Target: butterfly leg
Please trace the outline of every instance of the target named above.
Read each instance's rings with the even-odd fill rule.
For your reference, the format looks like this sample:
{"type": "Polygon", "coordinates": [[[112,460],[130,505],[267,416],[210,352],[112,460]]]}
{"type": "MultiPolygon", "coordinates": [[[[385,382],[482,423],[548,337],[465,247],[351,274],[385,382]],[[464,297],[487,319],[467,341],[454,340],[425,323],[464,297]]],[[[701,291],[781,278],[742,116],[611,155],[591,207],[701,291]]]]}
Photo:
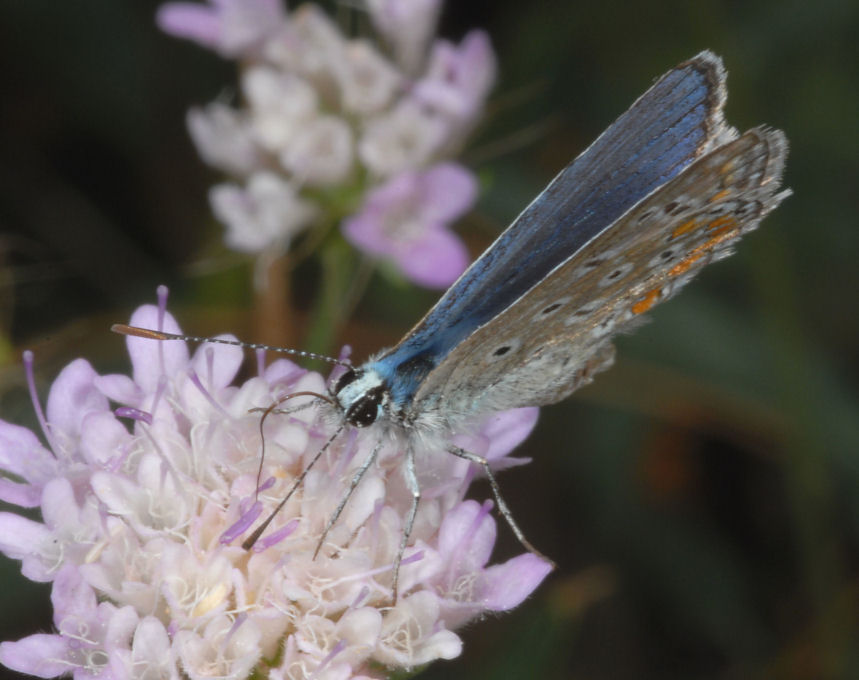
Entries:
{"type": "Polygon", "coordinates": [[[406,546],[412,531],[421,495],[420,488],[416,472],[414,451],[412,447],[407,448],[404,473],[407,486],[412,495],[412,502],[406,519],[394,565],[392,592],[393,596],[393,601],[396,605],[398,595],[398,582],[399,572],[406,546]]]}
{"type": "Polygon", "coordinates": [[[340,516],[351,496],[366,473],[375,460],[382,445],[382,441],[379,440],[369,455],[353,477],[348,490],[343,496],[334,512],[330,518],[317,544],[313,557],[316,558],[329,532],[340,516]]]}
{"type": "Polygon", "coordinates": [[[524,534],[514,519],[509,507],[502,497],[500,489],[487,459],[483,457],[458,447],[451,447],[447,450],[454,455],[481,466],[484,470],[489,481],[499,511],[506,521],[516,537],[525,549],[550,563],[554,568],[555,562],[536,549],[525,537],[524,534]]]}
{"type": "Polygon", "coordinates": [[[292,486],[284,498],[261,524],[257,528],[241,545],[244,550],[250,550],[268,526],[301,485],[311,469],[343,430],[345,427],[345,423],[340,425],[331,437],[324,444],[294,481],[292,486]]]}

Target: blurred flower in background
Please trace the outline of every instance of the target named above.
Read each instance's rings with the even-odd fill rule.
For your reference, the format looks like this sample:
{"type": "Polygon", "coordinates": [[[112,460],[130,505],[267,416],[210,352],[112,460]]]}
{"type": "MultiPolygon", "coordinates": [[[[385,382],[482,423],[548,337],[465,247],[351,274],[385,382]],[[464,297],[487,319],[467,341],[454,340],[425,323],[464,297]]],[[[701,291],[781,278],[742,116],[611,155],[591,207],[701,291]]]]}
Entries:
{"type": "Polygon", "coordinates": [[[326,230],[342,221],[346,238],[362,252],[391,262],[404,276],[421,286],[445,289],[468,265],[467,249],[450,228],[476,201],[476,181],[469,170],[452,162],[478,121],[495,77],[495,58],[488,38],[483,31],[470,31],[458,45],[435,37],[440,0],[368,0],[364,6],[376,39],[347,37],[319,7],[308,3],[289,12],[278,0],[213,0],[208,4],[168,3],[158,12],[158,23],[165,32],[194,41],[240,63],[241,104],[236,108],[217,101],[188,112],[188,128],[202,159],[231,178],[211,189],[210,200],[215,216],[226,226],[226,246],[241,252],[266,255],[258,261],[270,263],[273,253],[286,253],[297,236],[310,229],[326,230]],[[449,194],[431,216],[426,211],[426,195],[442,182],[449,194]],[[429,248],[425,267],[415,259],[415,250],[429,248]]]}
{"type": "MultiPolygon", "coordinates": [[[[67,365],[51,387],[44,416],[34,400],[48,448],[30,430],[0,420],[0,500],[42,512],[42,522],[0,512],[0,551],[22,563],[22,573],[31,580],[51,583],[55,631],[0,644],[0,664],[41,677],[178,678],[376,678],[460,654],[462,643],[455,630],[482,614],[513,609],[538,586],[552,566],[529,552],[500,564],[488,565],[497,534],[490,503],[462,500],[474,474],[468,463],[443,451],[422,451],[423,497],[399,575],[399,597],[393,602],[392,580],[410,494],[401,475],[402,451],[394,442],[386,445],[315,554],[327,523],[352,478],[378,441],[377,429],[346,432],[327,443],[338,426],[322,401],[300,396],[298,411],[265,419],[264,464],[260,472],[260,414],[249,409],[268,406],[287,393],[326,391],[325,378],[282,359],[265,366],[260,356],[259,374],[236,386],[232,383],[242,363],[242,351],[235,346],[204,345],[191,356],[185,343],[128,338],[133,375],[99,375],[84,358],[67,365]],[[321,449],[325,450],[296,493],[249,552],[239,545],[259,518],[268,516],[321,449]]],[[[503,468],[521,461],[507,457],[535,425],[538,409],[520,409],[491,416],[467,440],[468,447],[503,468]]],[[[161,305],[140,307],[130,318],[133,325],[179,333],[177,322],[165,311],[166,291],[161,289],[161,305]]],[[[27,365],[32,388],[32,355],[27,365]]]]}

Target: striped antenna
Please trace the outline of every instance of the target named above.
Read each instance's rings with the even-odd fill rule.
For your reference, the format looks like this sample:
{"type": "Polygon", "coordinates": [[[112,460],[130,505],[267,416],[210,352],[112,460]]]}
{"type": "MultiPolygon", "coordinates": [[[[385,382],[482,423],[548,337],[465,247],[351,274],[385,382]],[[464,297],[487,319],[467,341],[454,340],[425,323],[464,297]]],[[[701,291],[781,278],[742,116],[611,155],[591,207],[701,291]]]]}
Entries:
{"type": "Polygon", "coordinates": [[[110,330],[116,333],[129,336],[161,341],[172,340],[179,340],[203,343],[214,343],[237,346],[252,349],[259,349],[292,355],[303,358],[320,360],[351,369],[351,364],[329,356],[306,351],[277,347],[259,343],[251,343],[235,340],[184,335],[170,333],[121,324],[113,324],[110,330]]]}

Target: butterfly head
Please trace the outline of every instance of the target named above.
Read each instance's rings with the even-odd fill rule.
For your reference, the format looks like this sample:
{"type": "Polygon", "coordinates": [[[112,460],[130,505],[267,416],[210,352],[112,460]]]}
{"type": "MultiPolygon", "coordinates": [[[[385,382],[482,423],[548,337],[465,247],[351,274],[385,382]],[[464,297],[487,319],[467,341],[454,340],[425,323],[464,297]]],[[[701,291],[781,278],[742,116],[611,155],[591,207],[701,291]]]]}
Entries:
{"type": "Polygon", "coordinates": [[[376,422],[390,406],[390,392],[387,384],[377,371],[371,368],[356,367],[348,369],[336,382],[332,391],[332,395],[343,413],[347,423],[360,428],[369,426],[376,422]]]}

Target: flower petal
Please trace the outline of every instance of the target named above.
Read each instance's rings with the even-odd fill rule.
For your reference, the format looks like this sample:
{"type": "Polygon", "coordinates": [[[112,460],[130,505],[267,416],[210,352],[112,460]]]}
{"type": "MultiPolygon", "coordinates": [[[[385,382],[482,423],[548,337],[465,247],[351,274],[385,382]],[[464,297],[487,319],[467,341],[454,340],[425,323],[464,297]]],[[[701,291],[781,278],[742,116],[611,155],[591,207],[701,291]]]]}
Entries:
{"type": "Polygon", "coordinates": [[[539,414],[539,407],[524,407],[501,412],[494,414],[485,420],[480,429],[481,434],[489,439],[490,445],[485,457],[492,460],[505,456],[509,453],[528,437],[536,424],[539,414]]]}
{"type": "Polygon", "coordinates": [[[422,183],[423,201],[426,208],[426,214],[429,219],[447,222],[455,220],[470,210],[476,200],[478,191],[477,182],[473,174],[463,166],[453,163],[441,163],[432,167],[424,174],[422,183]]]}
{"type": "Polygon", "coordinates": [[[13,670],[43,678],[49,678],[67,674],[70,669],[69,663],[65,661],[68,651],[68,642],[62,637],[58,635],[36,634],[14,642],[0,642],[0,663],[13,670]]]}
{"type": "MultiPolygon", "coordinates": [[[[240,346],[211,343],[201,345],[195,353],[191,361],[191,367],[200,379],[203,385],[210,391],[216,391],[228,386],[232,382],[242,365],[244,358],[244,353],[240,346]]],[[[215,339],[223,339],[233,341],[238,341],[233,334],[216,335],[215,339]]]]}
{"type": "Polygon", "coordinates": [[[406,276],[420,285],[430,288],[446,288],[464,272],[469,263],[469,254],[463,242],[453,233],[445,229],[427,230],[420,240],[412,243],[395,255],[396,260],[406,276]]]}
{"type": "Polygon", "coordinates": [[[83,359],[78,359],[66,366],[61,372],[52,385],[47,402],[46,415],[51,428],[68,436],[79,435],[81,422],[86,415],[93,412],[107,411],[109,405],[107,399],[94,385],[94,378],[98,375],[89,362],[83,359]]]}
{"type": "MultiPolygon", "coordinates": [[[[145,392],[149,394],[155,393],[163,377],[173,376],[186,369],[188,364],[188,349],[183,341],[161,341],[129,336],[126,341],[132,364],[134,382],[145,392]]],[[[177,334],[182,332],[173,316],[166,312],[162,314],[155,305],[145,305],[135,310],[131,317],[129,325],[177,334]]]]}
{"type": "Polygon", "coordinates": [[[494,520],[489,513],[491,504],[482,505],[472,500],[466,500],[448,512],[445,516],[439,531],[438,546],[441,553],[447,556],[457,574],[465,573],[482,568],[488,562],[496,538],[497,528],[494,520]]]}
{"type": "Polygon", "coordinates": [[[44,582],[52,580],[53,576],[48,565],[43,562],[42,548],[45,543],[51,540],[52,534],[45,525],[11,513],[0,513],[0,551],[12,559],[22,560],[22,572],[29,580],[44,582]]]}
{"type": "Polygon", "coordinates": [[[505,564],[491,566],[485,570],[486,588],[484,593],[483,604],[487,609],[494,611],[506,611],[519,605],[526,597],[532,593],[548,574],[552,571],[553,567],[549,562],[531,553],[526,553],[508,560],[505,564]]]}

